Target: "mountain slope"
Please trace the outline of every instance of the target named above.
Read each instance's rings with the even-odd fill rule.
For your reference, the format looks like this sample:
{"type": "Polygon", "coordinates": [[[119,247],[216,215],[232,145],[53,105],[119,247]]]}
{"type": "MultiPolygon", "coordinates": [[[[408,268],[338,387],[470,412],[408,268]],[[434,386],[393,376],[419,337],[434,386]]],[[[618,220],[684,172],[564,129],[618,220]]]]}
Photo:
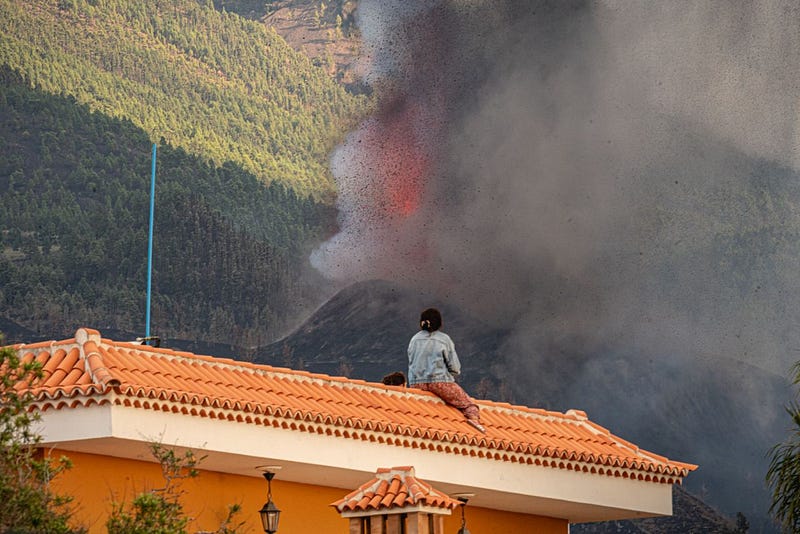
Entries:
{"type": "Polygon", "coordinates": [[[279,181],[303,193],[325,198],[333,192],[333,182],[326,165],[329,152],[365,107],[363,99],[349,95],[304,55],[294,52],[277,34],[262,24],[188,0],[163,1],[101,0],[0,0],[0,62],[19,72],[32,84],[49,93],[69,95],[95,111],[127,119],[148,133],[154,142],[163,137],[168,143],[219,164],[229,160],[267,182],[279,181]]]}
{"type": "MultiPolygon", "coordinates": [[[[147,134],[126,120],[115,119],[90,110],[70,97],[55,96],[36,89],[7,68],[0,68],[0,137],[6,156],[0,160],[0,315],[30,330],[52,336],[69,334],[80,325],[144,333],[148,213],[151,151],[147,134]]],[[[307,281],[305,248],[332,231],[336,215],[331,207],[300,196],[277,183],[267,185],[233,163],[216,166],[167,144],[158,149],[152,327],[158,335],[249,346],[275,339],[296,315],[320,297],[307,281]]]]}
{"type": "Polygon", "coordinates": [[[499,345],[504,332],[489,328],[478,320],[449,305],[433,294],[377,280],[353,285],[344,289],[324,304],[297,329],[281,341],[258,349],[254,356],[255,360],[271,364],[302,367],[318,372],[337,374],[349,368],[355,377],[376,381],[393,371],[405,371],[407,366],[406,346],[416,327],[420,311],[430,305],[441,309],[445,319],[444,329],[458,341],[457,349],[466,376],[472,385],[486,379],[480,388],[497,388],[502,385],[494,382],[499,345]]]}
{"type": "Polygon", "coordinates": [[[259,20],[275,30],[294,49],[310,57],[315,65],[321,66],[340,83],[344,84],[351,90],[365,90],[357,79],[356,66],[360,45],[360,33],[356,25],[355,14],[358,4],[357,0],[330,0],[323,2],[316,0],[271,0],[267,2],[259,0],[212,0],[216,9],[234,13],[252,20],[259,20]]]}
{"type": "Polygon", "coordinates": [[[674,486],[673,491],[673,516],[667,517],[571,525],[570,532],[574,534],[668,534],[681,533],[714,534],[732,534],[740,532],[733,522],[689,493],[680,486],[674,486]]]}

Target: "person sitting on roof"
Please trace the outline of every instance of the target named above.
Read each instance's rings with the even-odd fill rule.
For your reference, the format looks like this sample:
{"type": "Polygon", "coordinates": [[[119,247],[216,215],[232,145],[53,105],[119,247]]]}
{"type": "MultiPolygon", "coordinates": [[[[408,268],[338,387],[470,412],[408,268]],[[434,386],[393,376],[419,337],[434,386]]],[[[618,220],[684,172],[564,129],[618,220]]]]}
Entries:
{"type": "Polygon", "coordinates": [[[408,386],[434,393],[444,401],[462,411],[469,423],[481,432],[485,432],[485,428],[480,423],[479,408],[461,387],[455,383],[454,375],[460,374],[461,366],[452,339],[440,329],[443,323],[441,314],[436,308],[428,308],[420,314],[420,331],[412,337],[408,347],[409,368],[408,373],[408,386]]]}

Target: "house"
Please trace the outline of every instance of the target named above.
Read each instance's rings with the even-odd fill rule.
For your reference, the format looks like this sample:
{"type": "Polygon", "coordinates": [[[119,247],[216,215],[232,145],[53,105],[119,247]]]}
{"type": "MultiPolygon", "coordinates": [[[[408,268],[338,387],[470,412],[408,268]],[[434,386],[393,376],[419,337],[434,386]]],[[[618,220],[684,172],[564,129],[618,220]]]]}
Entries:
{"type": "Polygon", "coordinates": [[[105,522],[114,502],[129,501],[139,492],[163,485],[160,469],[148,450],[153,441],[205,455],[199,477],[184,482],[184,507],[191,517],[190,532],[214,531],[226,515],[228,505],[240,504],[251,532],[262,532],[258,512],[268,496],[264,470],[275,473],[270,485],[272,499],[282,511],[279,532],[298,534],[309,533],[412,532],[457,532],[464,514],[470,531],[483,534],[532,533],[567,533],[569,523],[670,515],[672,487],[697,467],[645,451],[591,422],[583,411],[556,412],[478,400],[487,434],[479,433],[456,411],[428,392],[194,354],[103,338],[97,330],[79,328],[71,339],[12,346],[25,358],[41,361],[46,376],[32,388],[42,417],[40,430],[45,454],[69,457],[75,466],[54,481],[57,490],[74,496],[78,506],[74,518],[94,533],[105,532],[105,522]],[[465,507],[454,500],[458,494],[470,494],[465,507]]]}

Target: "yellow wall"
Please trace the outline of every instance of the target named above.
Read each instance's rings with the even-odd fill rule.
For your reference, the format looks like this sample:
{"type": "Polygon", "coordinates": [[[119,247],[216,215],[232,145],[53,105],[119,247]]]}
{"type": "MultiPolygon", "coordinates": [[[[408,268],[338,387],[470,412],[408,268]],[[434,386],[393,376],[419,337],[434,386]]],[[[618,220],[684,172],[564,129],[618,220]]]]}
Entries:
{"type": "MultiPolygon", "coordinates": [[[[568,534],[568,524],[565,520],[473,507],[468,505],[465,511],[468,530],[475,534],[568,534]]],[[[461,510],[455,509],[451,516],[444,518],[444,529],[446,534],[456,534],[461,524],[461,510]]]]}
{"type": "MultiPolygon", "coordinates": [[[[106,533],[105,523],[114,501],[130,502],[134,496],[145,490],[164,486],[159,465],[154,463],[122,459],[90,454],[52,450],[50,456],[56,458],[63,454],[72,460],[74,467],[57,478],[53,483],[56,493],[74,496],[73,523],[87,527],[90,534],[106,533]]],[[[246,521],[246,527],[238,532],[263,533],[257,513],[266,500],[267,485],[263,478],[239,476],[201,470],[199,477],[184,481],[180,488],[186,491],[182,499],[185,512],[194,519],[189,525],[188,532],[215,531],[226,515],[228,505],[240,504],[243,510],[236,516],[237,522],[246,521]]],[[[329,504],[341,498],[351,490],[340,489],[281,481],[279,472],[272,484],[273,501],[282,510],[279,533],[292,534],[348,534],[348,523],[329,504]]],[[[567,521],[472,507],[466,509],[467,525],[472,532],[483,534],[522,534],[526,533],[565,534],[568,530],[567,521]]],[[[457,509],[452,516],[445,518],[445,533],[454,534],[460,526],[460,513],[457,509]]]]}

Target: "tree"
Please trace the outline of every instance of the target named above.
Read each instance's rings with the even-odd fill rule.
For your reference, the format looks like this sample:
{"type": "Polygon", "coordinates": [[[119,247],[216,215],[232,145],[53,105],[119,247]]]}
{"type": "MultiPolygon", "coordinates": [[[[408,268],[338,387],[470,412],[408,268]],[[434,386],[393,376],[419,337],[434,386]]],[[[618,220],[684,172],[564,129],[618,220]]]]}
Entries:
{"type": "MultiPolygon", "coordinates": [[[[151,442],[150,452],[160,465],[165,483],[163,487],[140,493],[127,508],[123,503],[116,503],[106,525],[109,534],[185,534],[190,518],[185,515],[179,497],[184,493],[180,488],[181,482],[188,478],[196,478],[199,474],[198,466],[204,457],[197,457],[193,451],[187,450],[182,455],[158,442],[151,442]]],[[[241,509],[240,505],[236,504],[228,506],[228,514],[215,534],[235,534],[244,523],[234,524],[234,519],[241,509]]]]}
{"type": "MultiPolygon", "coordinates": [[[[0,350],[0,532],[20,534],[62,534],[83,533],[85,529],[74,529],[69,526],[71,497],[55,495],[50,489],[49,482],[70,465],[68,459],[63,456],[54,466],[49,459],[39,457],[37,445],[42,439],[31,427],[39,418],[39,414],[32,407],[33,397],[28,388],[43,376],[41,364],[31,359],[22,360],[16,351],[6,346],[0,350]]],[[[3,338],[0,334],[0,345],[3,338]]]]}
{"type": "MultiPolygon", "coordinates": [[[[780,523],[783,529],[788,532],[800,532],[800,405],[796,399],[790,403],[786,408],[794,427],[792,434],[783,442],[773,447],[770,451],[770,463],[766,477],[767,483],[772,490],[772,503],[769,511],[780,523]]],[[[800,362],[793,367],[793,384],[800,385],[800,362]]]]}
{"type": "Polygon", "coordinates": [[[128,511],[123,503],[117,503],[106,524],[109,534],[184,534],[189,520],[184,514],[179,498],[182,493],[178,487],[183,479],[197,477],[199,472],[196,466],[200,460],[191,450],[187,450],[182,456],[177,455],[174,449],[165,447],[160,443],[155,442],[150,444],[151,453],[160,464],[165,483],[164,487],[143,492],[134,499],[128,511]]]}

